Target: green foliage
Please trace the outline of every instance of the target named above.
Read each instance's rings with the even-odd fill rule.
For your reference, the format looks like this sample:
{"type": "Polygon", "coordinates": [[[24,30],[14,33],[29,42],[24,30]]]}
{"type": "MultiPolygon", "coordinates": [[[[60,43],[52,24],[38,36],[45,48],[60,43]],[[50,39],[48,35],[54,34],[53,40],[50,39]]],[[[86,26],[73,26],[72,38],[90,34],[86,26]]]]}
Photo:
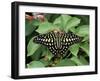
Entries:
{"type": "Polygon", "coordinates": [[[88,63],[86,59],[82,56],[80,56],[80,58],[74,56],[70,59],[75,62],[77,66],[82,65],[80,66],[84,65],[88,65],[88,63]]]}
{"type": "Polygon", "coordinates": [[[73,62],[72,60],[65,58],[67,59],[60,60],[60,62],[55,65],[57,66],[75,66],[74,60],[73,62]]]}
{"type": "Polygon", "coordinates": [[[69,49],[71,53],[75,56],[77,56],[77,55],[79,51],[79,44],[75,44],[71,46],[70,47],[69,49]]]}
{"type": "Polygon", "coordinates": [[[80,44],[80,49],[81,47],[84,51],[85,52],[87,53],[85,54],[89,54],[89,46],[88,42],[85,42],[80,44]]]}
{"type": "Polygon", "coordinates": [[[57,18],[55,19],[56,20],[52,23],[61,29],[64,29],[64,26],[65,28],[68,22],[71,18],[71,16],[67,15],[62,15],[57,18]]]}
{"type": "Polygon", "coordinates": [[[89,16],[85,16],[71,15],[52,14],[46,14],[45,17],[45,21],[42,22],[38,19],[33,19],[32,21],[26,20],[25,21],[25,30],[26,40],[30,40],[28,42],[28,44],[26,44],[26,52],[27,58],[25,59],[29,61],[27,63],[26,61],[27,68],[45,67],[50,67],[67,66],[73,66],[88,65],[89,63],[89,16]],[[38,44],[37,44],[33,42],[33,38],[38,34],[35,33],[39,33],[42,34],[53,30],[56,29],[62,30],[66,32],[72,32],[83,38],[82,42],[81,42],[77,44],[75,44],[69,47],[67,54],[72,56],[61,58],[63,57],[56,59],[58,60],[54,59],[53,58],[53,54],[51,54],[51,53],[45,46],[38,44]]]}
{"type": "Polygon", "coordinates": [[[34,31],[35,31],[40,22],[38,21],[40,20],[36,20],[30,21],[26,19],[25,22],[25,34],[26,36],[30,34],[34,31]]]}
{"type": "Polygon", "coordinates": [[[29,56],[35,53],[36,51],[40,46],[37,44],[33,42],[33,37],[29,42],[27,48],[27,56],[29,56]],[[33,48],[34,48],[34,49],[33,50],[33,48]]]}
{"type": "Polygon", "coordinates": [[[42,62],[38,61],[32,61],[31,63],[27,64],[28,68],[32,68],[35,67],[33,68],[38,67],[44,67],[44,64],[42,62]]]}
{"type": "Polygon", "coordinates": [[[79,36],[83,36],[84,37],[89,35],[89,25],[81,25],[83,26],[79,26],[76,30],[76,31],[79,36]]]}
{"type": "Polygon", "coordinates": [[[42,22],[39,26],[39,27],[36,31],[40,33],[45,33],[53,29],[55,27],[51,24],[53,23],[46,22],[42,22]]]}
{"type": "Polygon", "coordinates": [[[77,17],[72,17],[68,22],[66,25],[65,32],[66,30],[66,32],[72,28],[76,27],[76,25],[77,27],[80,22],[80,19],[76,18],[77,17]]]}

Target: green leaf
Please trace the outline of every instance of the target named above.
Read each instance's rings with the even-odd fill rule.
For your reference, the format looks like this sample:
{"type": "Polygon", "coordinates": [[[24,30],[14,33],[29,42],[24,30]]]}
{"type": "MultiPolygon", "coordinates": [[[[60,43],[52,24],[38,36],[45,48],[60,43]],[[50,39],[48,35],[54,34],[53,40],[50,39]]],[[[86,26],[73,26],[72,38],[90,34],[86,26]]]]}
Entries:
{"type": "Polygon", "coordinates": [[[61,23],[61,16],[57,18],[56,18],[53,24],[60,28],[62,26],[61,23]]]}
{"type": "Polygon", "coordinates": [[[68,31],[68,30],[74,27],[78,26],[79,22],[80,24],[80,19],[75,17],[72,17],[68,15],[61,15],[60,17],[56,18],[56,19],[53,24],[58,26],[58,28],[59,26],[61,30],[62,29],[66,31],[67,33],[68,31]]]}
{"type": "Polygon", "coordinates": [[[38,26],[40,24],[39,20],[35,20],[29,21],[30,20],[25,20],[25,34],[26,36],[30,34],[35,30],[36,30],[37,27],[35,26],[38,26]]]}
{"type": "Polygon", "coordinates": [[[89,16],[87,15],[88,16],[84,15],[86,16],[78,15],[75,17],[79,17],[77,18],[81,19],[80,25],[89,24],[89,16]]]}
{"type": "Polygon", "coordinates": [[[80,44],[80,48],[81,48],[85,51],[88,56],[89,54],[89,46],[88,42],[84,42],[80,44]]]}
{"type": "Polygon", "coordinates": [[[65,59],[63,60],[59,60],[61,61],[57,64],[55,65],[58,66],[75,66],[75,63],[69,59],[65,59]]]}
{"type": "Polygon", "coordinates": [[[81,55],[79,58],[81,63],[85,65],[88,65],[89,64],[87,60],[81,55]]]}
{"type": "Polygon", "coordinates": [[[25,22],[25,34],[26,36],[32,33],[35,28],[34,27],[32,24],[33,23],[27,20],[25,22]]]}
{"type": "Polygon", "coordinates": [[[44,61],[46,60],[42,59],[39,61],[42,62],[46,67],[49,63],[49,61],[44,61]]]}
{"type": "Polygon", "coordinates": [[[55,19],[59,17],[61,15],[59,14],[49,14],[48,16],[48,13],[45,17],[47,18],[50,23],[51,21],[51,23],[55,21],[55,19]]]}
{"type": "Polygon", "coordinates": [[[33,37],[29,42],[27,48],[27,52],[28,52],[27,56],[30,56],[35,53],[35,52],[40,46],[40,45],[33,42],[33,37]]]}
{"type": "Polygon", "coordinates": [[[67,15],[61,15],[60,17],[56,18],[54,22],[52,23],[55,25],[59,27],[61,28],[59,29],[64,29],[64,28],[69,20],[71,19],[71,16],[67,15]]]}
{"type": "Polygon", "coordinates": [[[88,65],[89,64],[86,59],[82,56],[78,57],[80,58],[74,56],[74,57],[71,58],[72,62],[73,60],[78,66],[82,65],[80,66],[84,65],[88,65]]]}
{"type": "Polygon", "coordinates": [[[28,64],[27,65],[28,68],[35,68],[40,67],[44,67],[44,64],[42,62],[38,61],[33,61],[28,64]]]}
{"type": "Polygon", "coordinates": [[[79,65],[83,65],[83,63],[76,57],[74,56],[70,59],[73,61],[79,66],[79,65]]]}
{"type": "Polygon", "coordinates": [[[42,50],[43,48],[40,46],[31,56],[32,60],[39,60],[41,56],[42,50]],[[41,50],[41,48],[42,48],[42,49],[41,50]]]}
{"type": "Polygon", "coordinates": [[[48,55],[47,55],[49,60],[51,60],[51,59],[53,56],[51,52],[49,51],[48,50],[48,55]]]}
{"type": "Polygon", "coordinates": [[[89,25],[84,25],[77,27],[76,31],[77,29],[77,35],[81,36],[85,37],[83,36],[88,36],[89,34],[89,25]]]}
{"type": "Polygon", "coordinates": [[[75,44],[71,46],[70,47],[69,49],[73,55],[77,57],[77,55],[79,51],[79,44],[75,44]]]}
{"type": "MultiPolygon", "coordinates": [[[[42,50],[43,52],[42,56],[46,56],[49,61],[53,56],[51,52],[46,48],[43,50],[42,50]]],[[[43,48],[42,47],[42,49],[43,49],[43,48]]]]}
{"type": "Polygon", "coordinates": [[[73,28],[68,29],[75,34],[76,34],[76,30],[75,27],[71,27],[73,28]]]}
{"type": "Polygon", "coordinates": [[[46,32],[51,30],[55,28],[54,27],[52,23],[47,22],[43,22],[39,25],[39,29],[38,27],[37,32],[42,33],[46,33],[46,32]]]}
{"type": "Polygon", "coordinates": [[[67,15],[61,15],[61,21],[63,22],[61,22],[63,29],[68,23],[68,22],[71,18],[71,16],[67,15]]]}
{"type": "Polygon", "coordinates": [[[85,36],[83,40],[82,41],[82,42],[87,41],[89,40],[89,36],[85,36]]]}
{"type": "Polygon", "coordinates": [[[80,23],[80,19],[76,17],[72,17],[68,22],[66,25],[65,31],[68,32],[68,30],[72,28],[73,27],[79,26],[77,25],[80,23]]]}
{"type": "Polygon", "coordinates": [[[40,22],[40,20],[38,19],[34,19],[36,20],[32,20],[32,25],[35,26],[39,26],[40,22]]]}

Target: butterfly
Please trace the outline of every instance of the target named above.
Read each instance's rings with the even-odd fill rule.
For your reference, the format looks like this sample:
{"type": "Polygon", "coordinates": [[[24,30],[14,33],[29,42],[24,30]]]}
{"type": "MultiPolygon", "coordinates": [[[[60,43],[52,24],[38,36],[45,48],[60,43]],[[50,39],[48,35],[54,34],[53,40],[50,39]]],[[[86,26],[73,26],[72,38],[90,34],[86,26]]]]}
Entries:
{"type": "Polygon", "coordinates": [[[82,38],[78,36],[71,32],[68,33],[61,31],[54,30],[56,31],[52,31],[45,34],[41,34],[35,37],[34,36],[33,42],[38,43],[36,44],[41,44],[47,47],[54,56],[64,55],[70,46],[76,43],[79,43],[80,42],[82,38]]]}

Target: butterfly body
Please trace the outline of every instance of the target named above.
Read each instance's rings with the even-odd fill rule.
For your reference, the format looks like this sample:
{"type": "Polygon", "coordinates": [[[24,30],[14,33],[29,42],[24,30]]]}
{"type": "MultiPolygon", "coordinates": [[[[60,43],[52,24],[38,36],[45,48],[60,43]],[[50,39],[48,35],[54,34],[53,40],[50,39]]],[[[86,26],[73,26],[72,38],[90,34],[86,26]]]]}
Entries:
{"type": "Polygon", "coordinates": [[[66,52],[69,47],[70,46],[81,41],[81,37],[78,36],[72,33],[68,33],[60,31],[54,30],[56,31],[52,31],[48,33],[39,35],[35,37],[34,38],[33,40],[35,43],[45,45],[47,48],[48,46],[48,48],[53,55],[56,56],[62,55],[66,53],[66,52]]]}

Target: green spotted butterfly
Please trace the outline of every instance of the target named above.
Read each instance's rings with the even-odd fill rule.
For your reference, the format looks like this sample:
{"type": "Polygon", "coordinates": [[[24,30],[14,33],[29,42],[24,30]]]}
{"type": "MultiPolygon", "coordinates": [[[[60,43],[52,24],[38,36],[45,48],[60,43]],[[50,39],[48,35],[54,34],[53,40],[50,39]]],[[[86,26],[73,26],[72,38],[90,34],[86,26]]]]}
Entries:
{"type": "Polygon", "coordinates": [[[38,43],[36,44],[41,44],[47,46],[51,53],[55,56],[57,56],[65,54],[67,50],[69,47],[70,46],[76,43],[79,43],[81,41],[81,37],[78,36],[72,33],[68,33],[60,31],[55,31],[57,30],[49,32],[48,33],[39,35],[35,37],[34,36],[33,42],[38,43]]]}

